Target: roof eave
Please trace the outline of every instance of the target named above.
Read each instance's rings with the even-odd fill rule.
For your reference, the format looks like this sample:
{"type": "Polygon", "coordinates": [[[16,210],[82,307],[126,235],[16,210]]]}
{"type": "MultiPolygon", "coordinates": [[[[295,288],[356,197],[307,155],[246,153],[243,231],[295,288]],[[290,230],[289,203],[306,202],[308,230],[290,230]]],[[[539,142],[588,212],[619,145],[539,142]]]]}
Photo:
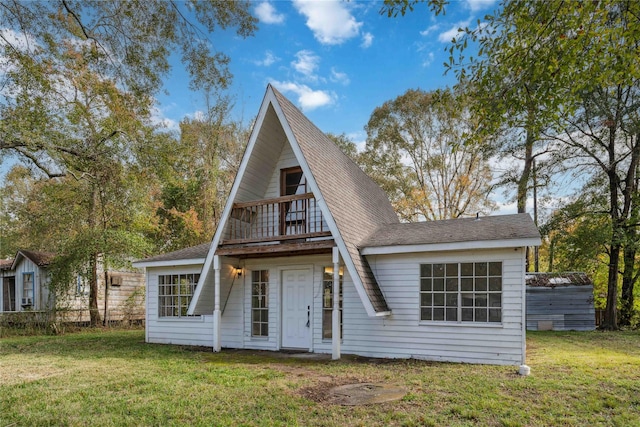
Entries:
{"type": "Polygon", "coordinates": [[[379,255],[428,252],[454,251],[461,250],[488,249],[533,246],[541,246],[541,239],[538,237],[530,237],[531,238],[508,239],[458,242],[407,245],[375,246],[365,247],[360,250],[363,255],[379,255]]]}
{"type": "Polygon", "coordinates": [[[191,258],[193,259],[171,260],[147,261],[143,261],[132,262],[133,267],[140,268],[167,267],[181,266],[190,265],[203,265],[205,262],[205,258],[191,258]]]}

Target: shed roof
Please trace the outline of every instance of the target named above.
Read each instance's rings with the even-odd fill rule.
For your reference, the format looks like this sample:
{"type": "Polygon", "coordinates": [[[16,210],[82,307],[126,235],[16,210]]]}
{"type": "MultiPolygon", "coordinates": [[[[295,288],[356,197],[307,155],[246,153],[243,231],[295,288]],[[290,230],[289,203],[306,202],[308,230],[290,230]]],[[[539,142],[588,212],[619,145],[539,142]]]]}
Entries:
{"type": "Polygon", "coordinates": [[[548,287],[552,288],[564,286],[593,286],[593,282],[585,272],[545,272],[541,273],[527,273],[525,280],[527,286],[534,287],[548,287]]]}
{"type": "Polygon", "coordinates": [[[0,260],[0,270],[7,270],[11,269],[14,259],[2,259],[4,260],[0,260]]]}

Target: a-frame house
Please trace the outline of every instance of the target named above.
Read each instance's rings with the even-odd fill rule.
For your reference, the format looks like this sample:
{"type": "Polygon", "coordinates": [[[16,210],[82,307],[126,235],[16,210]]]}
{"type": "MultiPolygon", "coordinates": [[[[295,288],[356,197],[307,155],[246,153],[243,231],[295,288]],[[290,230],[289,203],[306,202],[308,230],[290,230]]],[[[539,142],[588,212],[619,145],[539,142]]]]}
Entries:
{"type": "Polygon", "coordinates": [[[382,357],[406,357],[487,363],[524,364],[524,246],[539,244],[539,235],[528,214],[401,225],[385,193],[293,104],[273,87],[268,86],[232,190],[211,244],[141,260],[133,265],[147,268],[147,341],[212,346],[215,352],[224,347],[275,350],[290,349],[331,354],[339,359],[341,352],[382,357]]]}

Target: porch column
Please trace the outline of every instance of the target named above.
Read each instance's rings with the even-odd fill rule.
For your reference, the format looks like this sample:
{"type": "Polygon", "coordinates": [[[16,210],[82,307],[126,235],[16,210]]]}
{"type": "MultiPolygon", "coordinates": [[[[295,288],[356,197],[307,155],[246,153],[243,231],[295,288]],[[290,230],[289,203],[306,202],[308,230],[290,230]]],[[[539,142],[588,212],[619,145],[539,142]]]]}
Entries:
{"type": "Polygon", "coordinates": [[[338,247],[332,247],[333,275],[333,299],[332,322],[332,359],[335,360],[340,359],[341,330],[340,325],[340,313],[339,309],[340,299],[340,276],[339,271],[340,263],[339,265],[340,256],[338,247]]]}
{"type": "Polygon", "coordinates": [[[221,321],[220,300],[220,258],[217,254],[214,257],[214,283],[215,285],[214,296],[213,331],[213,351],[218,353],[221,349],[220,334],[221,329],[220,325],[221,321]]]}

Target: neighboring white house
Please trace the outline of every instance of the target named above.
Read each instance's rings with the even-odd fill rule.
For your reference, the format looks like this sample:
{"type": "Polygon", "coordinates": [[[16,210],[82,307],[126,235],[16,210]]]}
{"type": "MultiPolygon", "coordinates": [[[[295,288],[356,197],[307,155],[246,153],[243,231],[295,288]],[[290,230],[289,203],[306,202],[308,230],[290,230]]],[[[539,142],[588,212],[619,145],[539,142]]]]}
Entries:
{"type": "Polygon", "coordinates": [[[374,357],[411,358],[446,361],[516,365],[525,364],[525,247],[541,244],[539,233],[527,214],[409,223],[400,223],[384,191],[279,92],[269,85],[238,172],[212,243],[138,261],[133,266],[146,268],[147,293],[146,322],[147,342],[211,346],[217,352],[221,347],[270,350],[291,349],[330,354],[336,359],[343,353],[374,357]]]}
{"type": "MultiPolygon", "coordinates": [[[[66,320],[81,321],[88,320],[88,299],[89,291],[87,282],[78,276],[66,297],[56,300],[49,288],[50,278],[48,268],[54,257],[52,253],[23,250],[19,250],[13,259],[0,261],[0,314],[30,311],[41,311],[51,309],[55,303],[57,310],[66,310],[66,320]]],[[[142,320],[144,316],[144,275],[138,271],[120,270],[109,270],[106,275],[100,266],[98,272],[98,308],[103,317],[106,311],[109,320],[142,320]],[[108,283],[107,303],[105,307],[105,283],[108,283]]]]}

